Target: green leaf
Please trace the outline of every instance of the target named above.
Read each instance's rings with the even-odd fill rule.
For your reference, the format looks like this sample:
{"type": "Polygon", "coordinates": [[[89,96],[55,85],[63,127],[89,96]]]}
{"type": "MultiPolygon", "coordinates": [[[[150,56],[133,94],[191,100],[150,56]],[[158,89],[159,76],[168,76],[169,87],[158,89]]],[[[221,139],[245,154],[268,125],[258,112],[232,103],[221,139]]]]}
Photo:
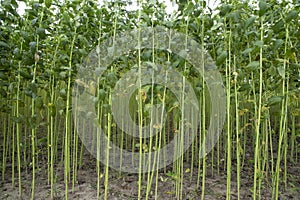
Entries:
{"type": "Polygon", "coordinates": [[[36,11],[39,7],[39,3],[34,3],[33,6],[36,11]]]}
{"type": "Polygon", "coordinates": [[[13,53],[16,57],[17,59],[21,59],[21,56],[19,48],[15,48],[13,51],[13,53]]]}
{"type": "Polygon", "coordinates": [[[226,59],[227,57],[227,51],[222,51],[222,52],[217,58],[216,64],[219,65],[223,63],[226,59]]]}
{"type": "Polygon", "coordinates": [[[235,22],[239,22],[240,20],[240,13],[238,11],[234,11],[230,13],[229,13],[226,15],[229,20],[233,20],[235,22]]]}
{"type": "Polygon", "coordinates": [[[187,7],[184,12],[185,14],[189,14],[193,12],[192,11],[194,10],[194,4],[191,2],[189,2],[187,7]]]}
{"type": "Polygon", "coordinates": [[[252,52],[253,50],[253,48],[249,48],[245,49],[242,53],[243,54],[248,54],[252,52]]]}
{"type": "Polygon", "coordinates": [[[174,68],[178,67],[179,63],[180,64],[181,61],[178,57],[178,59],[173,62],[172,61],[171,67],[174,68]]]}
{"type": "Polygon", "coordinates": [[[0,41],[0,47],[4,47],[9,49],[10,47],[6,42],[0,41]]]}
{"type": "Polygon", "coordinates": [[[28,79],[32,79],[32,75],[30,75],[27,71],[21,70],[20,73],[21,76],[28,79]]]}
{"type": "Polygon", "coordinates": [[[257,70],[260,64],[258,61],[253,61],[249,63],[246,67],[248,69],[252,71],[256,70],[256,68],[257,70]]]}
{"type": "Polygon", "coordinates": [[[28,40],[29,37],[28,32],[24,31],[21,31],[21,36],[26,40],[28,40]]]}
{"type": "Polygon", "coordinates": [[[104,89],[101,89],[98,91],[98,95],[99,99],[103,101],[105,99],[106,95],[106,93],[104,89]]]}
{"type": "Polygon", "coordinates": [[[298,12],[296,10],[292,10],[287,14],[286,18],[286,22],[288,23],[293,20],[297,18],[298,16],[298,12]]]}
{"type": "Polygon", "coordinates": [[[32,42],[29,43],[29,44],[31,52],[35,52],[36,50],[36,42],[34,41],[32,42]]]}
{"type": "Polygon", "coordinates": [[[224,16],[232,10],[232,5],[228,4],[222,4],[220,11],[220,16],[224,16]]]}
{"type": "Polygon", "coordinates": [[[41,145],[42,144],[46,144],[48,140],[47,141],[47,137],[42,137],[44,138],[41,138],[37,140],[37,144],[41,145]]]}
{"type": "Polygon", "coordinates": [[[244,28],[246,29],[254,23],[256,19],[256,16],[251,16],[253,17],[248,18],[245,23],[245,27],[244,28]]]}
{"type": "Polygon", "coordinates": [[[259,16],[260,16],[264,15],[270,6],[269,4],[264,1],[259,1],[259,16]]]}
{"type": "Polygon", "coordinates": [[[64,88],[60,90],[59,93],[62,97],[66,97],[67,93],[65,89],[64,88]]]}
{"type": "Polygon", "coordinates": [[[249,83],[245,83],[243,84],[239,87],[239,91],[242,91],[240,92],[245,91],[249,91],[251,89],[251,85],[249,83]]]}
{"type": "Polygon", "coordinates": [[[284,78],[285,74],[285,70],[284,70],[283,66],[278,66],[280,67],[277,67],[278,72],[281,77],[284,78]]]}
{"type": "Polygon", "coordinates": [[[32,26],[34,26],[37,22],[38,19],[36,18],[31,21],[32,26]]]}
{"type": "Polygon", "coordinates": [[[8,78],[4,73],[0,71],[0,79],[4,80],[8,80],[8,78]]]}
{"type": "Polygon", "coordinates": [[[280,31],[284,29],[284,23],[282,19],[281,19],[276,23],[275,24],[272,28],[273,29],[275,33],[279,33],[280,31]]]}
{"type": "Polygon", "coordinates": [[[45,4],[48,9],[52,4],[52,0],[45,0],[45,4]]]}
{"type": "Polygon", "coordinates": [[[202,13],[201,12],[200,10],[196,10],[194,14],[195,17],[200,17],[198,16],[202,13]]]}
{"type": "Polygon", "coordinates": [[[190,23],[189,26],[190,26],[192,31],[197,32],[198,30],[198,25],[195,23],[190,23]]]}
{"type": "Polygon", "coordinates": [[[254,45],[259,47],[262,48],[264,44],[264,42],[260,40],[257,41],[256,42],[255,40],[254,45]]]}
{"type": "Polygon", "coordinates": [[[270,98],[269,98],[267,102],[267,105],[270,106],[281,103],[284,97],[282,96],[274,96],[270,98]]]}
{"type": "Polygon", "coordinates": [[[46,34],[45,29],[43,28],[37,28],[37,30],[36,31],[39,36],[43,39],[45,38],[46,34]]]}
{"type": "Polygon", "coordinates": [[[300,64],[295,63],[291,63],[290,65],[291,67],[300,68],[300,64]]]}
{"type": "Polygon", "coordinates": [[[81,55],[87,55],[89,53],[85,50],[87,49],[80,49],[78,50],[81,55]]]}

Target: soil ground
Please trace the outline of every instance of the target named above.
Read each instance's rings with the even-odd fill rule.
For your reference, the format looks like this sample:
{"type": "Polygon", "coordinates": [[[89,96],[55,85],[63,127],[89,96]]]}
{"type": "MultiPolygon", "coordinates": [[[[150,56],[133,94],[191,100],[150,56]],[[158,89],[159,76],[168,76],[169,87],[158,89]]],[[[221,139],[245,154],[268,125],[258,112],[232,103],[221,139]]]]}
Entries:
{"type": "MultiPolygon", "coordinates": [[[[95,161],[90,155],[85,155],[82,168],[78,170],[78,178],[73,191],[71,184],[69,187],[69,199],[90,200],[97,199],[97,181],[95,161]]],[[[133,200],[137,199],[138,184],[138,178],[137,174],[123,174],[119,175],[117,171],[109,171],[109,191],[108,200],[133,200]]],[[[213,170],[209,164],[207,168],[205,191],[205,200],[221,200],[226,199],[226,170],[220,169],[219,175],[215,166],[213,170]]],[[[280,200],[300,200],[300,164],[289,164],[287,165],[288,179],[287,188],[285,191],[283,182],[280,186],[280,200]]],[[[41,200],[46,199],[50,199],[50,186],[47,180],[47,163],[41,160],[36,175],[35,199],[41,200]]],[[[197,187],[197,171],[195,167],[193,174],[186,172],[183,184],[183,199],[188,200],[198,200],[201,196],[201,178],[199,187],[197,187]]],[[[172,177],[165,175],[168,173],[158,172],[158,199],[175,199],[175,182],[172,177]]],[[[241,187],[240,192],[242,200],[246,200],[251,199],[251,192],[253,185],[253,163],[247,161],[241,172],[241,187]]],[[[14,200],[18,200],[18,181],[15,177],[15,188],[11,183],[11,166],[7,166],[4,181],[0,181],[0,199],[14,200]]],[[[64,198],[64,183],[63,166],[57,166],[55,170],[56,175],[55,194],[55,199],[59,200],[64,198]]],[[[27,175],[24,169],[22,176],[23,200],[30,199],[31,189],[31,174],[28,168],[27,175]]],[[[231,200],[237,199],[237,181],[236,168],[233,164],[232,170],[231,191],[231,200]]],[[[271,181],[268,181],[268,187],[261,190],[261,200],[271,200],[271,194],[272,190],[271,185],[271,181]]],[[[153,181],[153,185],[151,189],[151,194],[149,199],[154,199],[155,191],[155,181],[153,181]]],[[[101,180],[101,195],[104,194],[104,176],[101,180]]],[[[190,165],[186,163],[184,169],[190,169],[190,165]]],[[[223,160],[220,165],[225,165],[223,160]]],[[[171,166],[166,170],[171,171],[171,166]]],[[[145,194],[146,187],[142,190],[145,194]]],[[[104,199],[102,195],[99,199],[104,199]]],[[[17,172],[16,166],[14,171],[17,172]]]]}

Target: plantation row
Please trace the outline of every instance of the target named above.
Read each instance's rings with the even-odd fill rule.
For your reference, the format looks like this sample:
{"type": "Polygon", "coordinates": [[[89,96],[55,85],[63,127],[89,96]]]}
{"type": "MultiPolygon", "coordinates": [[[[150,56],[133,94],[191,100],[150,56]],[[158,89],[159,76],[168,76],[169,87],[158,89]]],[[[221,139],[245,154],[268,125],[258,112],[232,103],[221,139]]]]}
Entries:
{"type": "MultiPolygon", "coordinates": [[[[55,187],[60,183],[58,176],[63,170],[64,178],[64,197],[67,199],[78,183],[78,170],[88,166],[85,160],[94,159],[94,170],[97,177],[96,195],[98,199],[109,199],[110,193],[111,174],[117,173],[109,169],[110,160],[122,160],[123,154],[118,155],[109,145],[103,146],[102,139],[96,134],[83,136],[79,134],[98,131],[90,124],[91,118],[77,120],[79,109],[94,110],[99,125],[113,144],[137,156],[127,159],[128,163],[119,163],[119,168],[133,162],[138,174],[136,199],[159,199],[159,172],[172,178],[174,191],[169,198],[187,199],[183,187],[187,181],[195,180],[195,188],[201,189],[194,198],[205,199],[207,174],[226,174],[226,199],[232,198],[232,191],[236,191],[236,199],[245,199],[244,191],[254,199],[260,199],[265,196],[275,200],[292,187],[299,193],[299,174],[289,174],[289,168],[299,166],[300,140],[300,65],[299,61],[300,37],[300,4],[296,1],[261,1],[247,2],[231,0],[222,1],[215,11],[210,10],[205,1],[178,1],[178,10],[168,15],[165,10],[166,5],[155,0],[150,2],[139,0],[137,10],[127,11],[128,1],[119,0],[98,5],[96,0],[72,1],[45,0],[26,2],[27,8],[21,17],[17,12],[18,3],[14,0],[2,0],[0,10],[0,126],[1,180],[11,183],[13,189],[18,190],[18,197],[35,199],[37,174],[47,174],[46,185],[50,185],[48,199],[58,197],[55,187]],[[84,82],[77,79],[83,66],[87,65],[90,52],[100,51],[96,47],[108,41],[119,50],[123,48],[117,41],[129,46],[131,41],[126,38],[118,38],[120,33],[136,29],[138,33],[146,27],[154,28],[158,25],[188,36],[180,42],[187,46],[189,37],[200,44],[199,48],[214,61],[222,78],[225,97],[220,105],[219,115],[224,115],[224,127],[220,120],[221,127],[219,139],[211,151],[202,147],[208,137],[207,133],[214,113],[212,107],[216,101],[202,75],[206,66],[202,63],[202,72],[197,70],[185,57],[170,50],[137,48],[118,57],[103,71],[102,77],[84,82]],[[133,90],[127,104],[121,100],[114,108],[112,104],[118,87],[122,88],[121,79],[129,85],[133,79],[140,83],[139,87],[133,90]],[[88,91],[94,98],[91,105],[74,109],[78,102],[74,100],[74,90],[78,96],[88,91]],[[184,134],[189,124],[197,124],[192,130],[196,138],[185,152],[184,143],[187,139],[184,134]],[[173,153],[160,157],[157,150],[167,146],[173,139],[176,145],[173,153]],[[195,95],[199,109],[190,109],[182,94],[195,95]],[[146,72],[160,75],[161,85],[151,79],[145,84],[146,72]],[[159,165],[180,153],[184,154],[160,171],[159,165]],[[171,79],[176,92],[162,84],[164,80],[178,76],[186,78],[171,79]],[[247,171],[252,188],[244,186],[241,175],[247,171]],[[144,156],[148,153],[153,156],[155,162],[147,162],[144,156]],[[153,137],[143,138],[143,130],[148,131],[153,137]],[[195,93],[186,93],[184,88],[191,86],[195,93]],[[106,164],[92,157],[103,156],[106,164]],[[145,166],[152,171],[142,173],[145,166]],[[115,113],[123,116],[118,122],[115,113]],[[168,66],[165,72],[159,66],[168,66]],[[130,78],[129,72],[137,76],[130,78]],[[31,183],[27,182],[29,175],[31,183]],[[236,183],[233,189],[232,181],[236,183]]],[[[137,33],[136,44],[143,43],[142,34],[137,33]]],[[[107,47],[107,55],[116,52],[107,47]]],[[[93,65],[100,66],[104,64],[98,61],[93,65]]],[[[153,45],[160,39],[153,37],[153,45]]],[[[170,47],[175,44],[170,41],[170,47]]]]}

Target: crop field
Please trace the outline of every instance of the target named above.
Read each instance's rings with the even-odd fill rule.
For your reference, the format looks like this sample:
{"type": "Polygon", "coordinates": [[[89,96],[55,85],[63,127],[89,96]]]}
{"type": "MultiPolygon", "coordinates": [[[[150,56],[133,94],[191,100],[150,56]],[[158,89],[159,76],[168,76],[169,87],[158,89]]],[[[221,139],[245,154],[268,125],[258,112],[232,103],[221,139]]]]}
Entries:
{"type": "Polygon", "coordinates": [[[300,200],[300,2],[296,0],[222,0],[218,1],[184,0],[163,1],[159,0],[102,0],[30,0],[26,1],[0,0],[0,199],[58,199],[84,199],[125,200],[129,199],[228,200],[281,200],[300,200]]]}

